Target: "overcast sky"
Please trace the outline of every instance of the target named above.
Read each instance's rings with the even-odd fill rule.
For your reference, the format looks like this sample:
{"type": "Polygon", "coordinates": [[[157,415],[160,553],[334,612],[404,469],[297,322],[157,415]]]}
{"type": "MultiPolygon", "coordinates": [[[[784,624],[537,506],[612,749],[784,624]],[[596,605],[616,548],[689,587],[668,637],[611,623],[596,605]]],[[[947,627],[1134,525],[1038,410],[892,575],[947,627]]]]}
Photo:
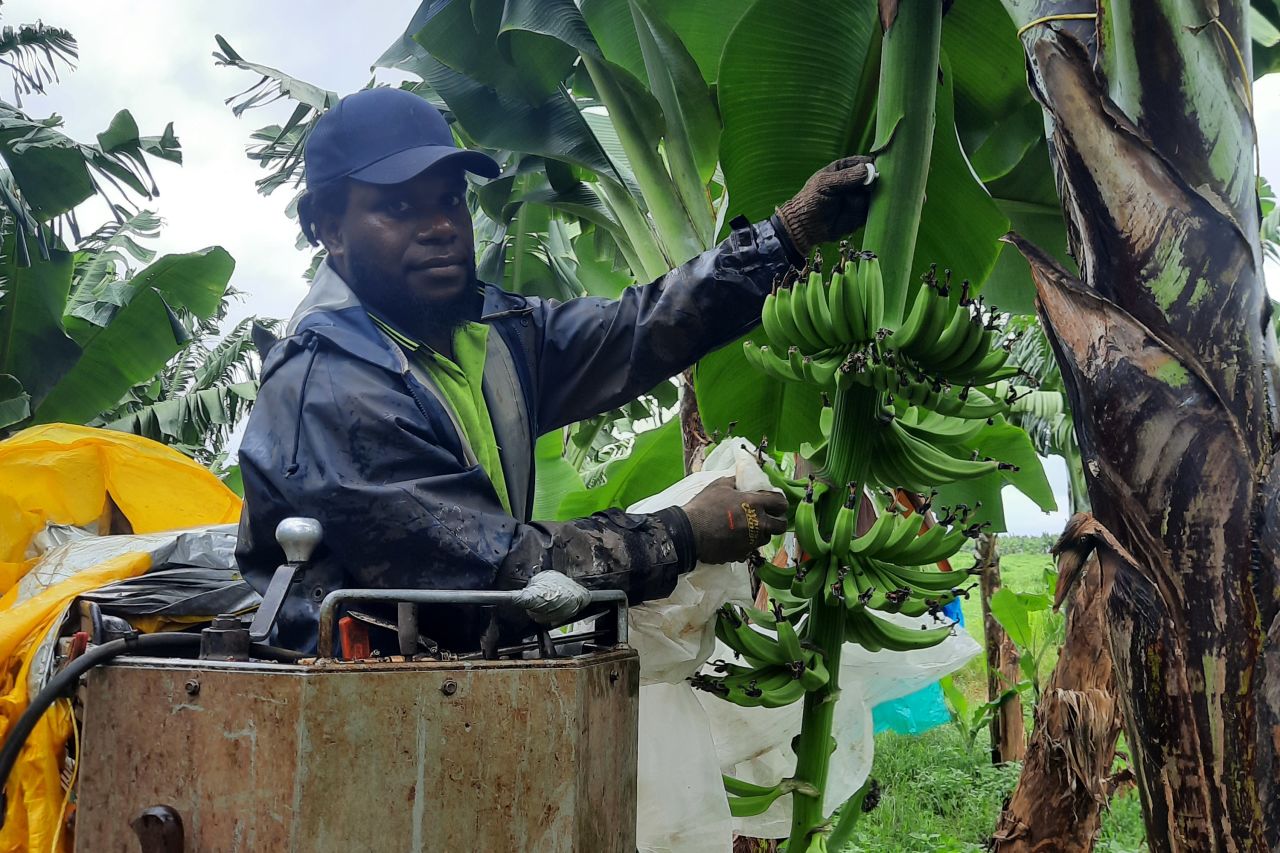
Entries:
{"type": "MultiPolygon", "coordinates": [[[[369,65],[400,34],[418,4],[417,0],[258,2],[227,0],[213,3],[100,0],[10,0],[2,6],[4,24],[42,21],[71,30],[79,41],[80,58],[76,69],[42,96],[25,96],[23,108],[38,119],[55,112],[64,118],[69,136],[91,142],[121,107],[132,111],[143,134],[158,134],[173,120],[183,148],[184,165],[152,164],[162,195],[149,205],[166,220],[162,236],[151,245],[162,252],[191,251],[213,243],[224,246],[237,260],[232,285],[247,296],[233,311],[232,322],[250,314],[287,319],[306,289],[301,277],[310,255],[295,249],[296,226],[283,212],[291,193],[283,189],[268,198],[257,193],[253,183],[263,173],[243,155],[251,130],[286,118],[293,107],[285,101],[236,120],[223,100],[255,83],[256,75],[213,64],[214,34],[221,34],[244,59],[273,67],[343,95],[362,87],[370,77],[369,65]]],[[[1255,97],[1263,174],[1280,186],[1280,74],[1259,83],[1255,97]]],[[[1060,532],[1066,514],[1045,515],[1011,489],[1005,494],[1011,532],[1060,532]]],[[[1065,469],[1053,458],[1047,466],[1060,504],[1066,504],[1065,469]]],[[[80,223],[90,231],[106,216],[87,207],[80,223]]],[[[1280,290],[1280,270],[1268,269],[1272,291],[1280,290]]]]}

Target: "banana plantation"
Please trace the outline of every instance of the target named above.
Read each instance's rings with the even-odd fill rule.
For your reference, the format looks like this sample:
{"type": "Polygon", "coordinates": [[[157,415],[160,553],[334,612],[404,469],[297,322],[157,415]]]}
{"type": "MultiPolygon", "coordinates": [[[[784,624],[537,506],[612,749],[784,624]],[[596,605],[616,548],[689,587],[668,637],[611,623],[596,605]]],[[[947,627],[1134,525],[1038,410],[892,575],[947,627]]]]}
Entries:
{"type": "MultiPolygon", "coordinates": [[[[1259,79],[1280,68],[1280,0],[423,0],[382,54],[341,58],[373,73],[368,87],[397,86],[439,109],[456,144],[494,158],[497,178],[466,177],[478,280],[549,304],[622,297],[766,221],[827,164],[853,157],[865,188],[865,218],[774,275],[757,322],[686,371],[607,412],[533,437],[532,522],[569,522],[632,506],[698,476],[708,462],[730,452],[787,498],[787,532],[730,566],[748,594],[706,599],[705,642],[687,670],[670,680],[706,718],[718,752],[714,811],[687,820],[726,827],[720,846],[655,840],[684,816],[646,813],[646,661],[640,646],[640,850],[1262,851],[1280,849],[1280,646],[1280,475],[1275,471],[1280,399],[1274,311],[1262,267],[1280,257],[1280,208],[1262,175],[1259,79]],[[950,724],[965,735],[966,770],[927,800],[949,833],[916,837],[907,812],[892,833],[872,829],[907,800],[872,734],[866,666],[886,677],[968,635],[987,648],[920,682],[944,680],[950,724]],[[1015,493],[1020,504],[1065,513],[1037,589],[999,588],[1015,493]],[[727,755],[724,742],[765,719],[793,721],[772,765],[727,755]],[[994,771],[1004,780],[967,830],[951,810],[994,771]],[[1141,816],[1123,844],[1110,835],[1123,796],[1141,816]],[[1067,505],[1054,499],[1047,458],[1065,462],[1067,505]]],[[[89,144],[17,104],[74,68],[78,43],[68,31],[38,23],[4,27],[0,57],[14,78],[15,103],[0,100],[0,440],[58,423],[133,434],[174,448],[240,491],[234,450],[264,374],[262,352],[287,345],[294,328],[267,317],[228,323],[235,260],[219,245],[156,257],[155,162],[182,163],[181,126],[148,137],[125,109],[89,144]]],[[[208,33],[208,44],[264,193],[296,217],[307,190],[304,151],[343,93],[292,75],[285,54],[245,56],[233,33],[208,33]]],[[[10,796],[0,849],[31,850],[38,818],[10,796]]],[[[320,281],[326,253],[299,239],[298,274],[320,281]]],[[[53,835],[51,849],[86,850],[85,840],[53,835]]],[[[0,535],[0,567],[25,558],[0,535]]]]}

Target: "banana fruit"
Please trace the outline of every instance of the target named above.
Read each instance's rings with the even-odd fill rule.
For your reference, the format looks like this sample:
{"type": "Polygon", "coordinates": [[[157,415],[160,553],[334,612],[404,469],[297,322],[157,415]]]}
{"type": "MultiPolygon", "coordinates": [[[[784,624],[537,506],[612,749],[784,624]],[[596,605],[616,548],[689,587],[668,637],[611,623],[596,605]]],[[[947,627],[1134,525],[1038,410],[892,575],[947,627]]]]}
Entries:
{"type": "Polygon", "coordinates": [[[729,802],[731,814],[735,817],[755,816],[763,813],[781,796],[794,792],[816,797],[821,795],[811,784],[792,778],[786,778],[772,786],[763,786],[737,779],[727,775],[722,775],[723,782],[729,802]]]}
{"type": "Polygon", "coordinates": [[[951,636],[954,627],[950,625],[930,629],[906,627],[874,615],[871,611],[865,608],[857,608],[848,613],[845,623],[845,640],[862,645],[870,650],[911,651],[935,646],[951,636]]]}

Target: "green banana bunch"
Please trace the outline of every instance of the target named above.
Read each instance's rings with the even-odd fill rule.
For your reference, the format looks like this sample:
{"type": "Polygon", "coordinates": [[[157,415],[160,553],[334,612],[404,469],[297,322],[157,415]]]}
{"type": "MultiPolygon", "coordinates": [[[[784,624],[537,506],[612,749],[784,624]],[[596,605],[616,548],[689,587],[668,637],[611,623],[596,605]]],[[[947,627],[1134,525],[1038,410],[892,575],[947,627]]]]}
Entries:
{"type": "Polygon", "coordinates": [[[728,674],[721,676],[698,673],[689,680],[695,688],[714,693],[727,700],[743,707],[760,707],[773,708],[785,706],[801,699],[807,691],[819,689],[827,683],[829,675],[820,655],[814,655],[809,663],[798,661],[785,665],[768,665],[758,668],[725,666],[728,674]]]}
{"type": "Polygon", "coordinates": [[[756,576],[765,585],[774,589],[783,590],[790,589],[796,573],[795,568],[791,567],[785,568],[779,567],[768,561],[764,561],[754,565],[756,576]]]}
{"type": "Polygon", "coordinates": [[[807,353],[818,352],[838,344],[830,327],[830,317],[814,313],[820,303],[826,308],[825,291],[816,263],[814,271],[802,270],[794,284],[788,274],[766,299],[762,311],[762,324],[772,346],[781,352],[795,346],[807,353]]]}
{"type": "Polygon", "coordinates": [[[789,658],[782,648],[777,638],[769,636],[756,630],[742,618],[731,605],[724,605],[717,614],[716,629],[717,638],[754,667],[759,668],[770,665],[784,665],[790,663],[793,658],[789,658]]]}
{"type": "Polygon", "coordinates": [[[689,680],[693,687],[710,692],[743,707],[781,707],[799,700],[806,692],[804,686],[794,675],[790,667],[773,665],[754,672],[721,677],[698,673],[689,680]]]}
{"type": "Polygon", "coordinates": [[[916,491],[924,492],[936,486],[982,476],[999,470],[1016,470],[1016,466],[994,460],[976,460],[954,456],[947,448],[936,447],[922,440],[901,426],[895,417],[887,426],[876,433],[875,450],[871,460],[871,472],[880,483],[890,483],[916,491]]]}
{"type": "Polygon", "coordinates": [[[936,445],[964,445],[978,436],[986,425],[983,421],[949,416],[917,406],[907,405],[897,415],[899,425],[917,438],[936,445]]]}
{"type": "Polygon", "coordinates": [[[825,557],[831,553],[832,543],[823,537],[819,531],[814,493],[813,478],[811,478],[810,484],[795,511],[795,534],[804,554],[810,557],[825,557]]]}
{"type": "Polygon", "coordinates": [[[993,388],[965,385],[958,387],[929,379],[905,367],[891,365],[886,358],[879,356],[869,357],[862,353],[854,353],[840,365],[835,378],[836,389],[842,389],[856,384],[892,394],[897,403],[947,416],[966,419],[985,419],[1008,411],[1011,401],[1018,399],[1011,390],[999,397],[995,391],[1001,387],[998,382],[993,388]]]}
{"type": "Polygon", "coordinates": [[[876,616],[866,607],[850,609],[845,622],[845,637],[847,642],[854,642],[872,651],[888,650],[893,651],[911,651],[935,646],[951,636],[953,629],[952,624],[932,629],[917,629],[897,624],[876,616]]]}
{"type": "Polygon", "coordinates": [[[762,309],[762,325],[772,347],[780,353],[794,346],[807,355],[817,355],[829,350],[839,350],[842,355],[851,347],[864,344],[875,337],[883,320],[884,302],[883,282],[877,259],[869,253],[842,253],[829,282],[824,280],[821,271],[821,257],[815,258],[812,267],[785,277],[775,284],[762,309]]]}
{"type": "Polygon", "coordinates": [[[860,259],[857,268],[857,284],[856,289],[858,297],[861,301],[861,311],[863,322],[863,340],[870,341],[876,338],[883,323],[884,307],[884,294],[882,273],[876,256],[868,251],[857,254],[860,259]]]}
{"type": "Polygon", "coordinates": [[[791,778],[785,778],[775,785],[768,787],[743,781],[727,775],[722,775],[723,782],[728,798],[731,814],[735,817],[744,817],[762,814],[781,796],[798,791],[810,796],[821,796],[811,784],[791,778]]]}
{"type": "Polygon", "coordinates": [[[792,595],[800,598],[811,599],[817,595],[823,588],[832,561],[838,562],[835,557],[828,555],[801,562],[797,567],[790,588],[792,595]]]}

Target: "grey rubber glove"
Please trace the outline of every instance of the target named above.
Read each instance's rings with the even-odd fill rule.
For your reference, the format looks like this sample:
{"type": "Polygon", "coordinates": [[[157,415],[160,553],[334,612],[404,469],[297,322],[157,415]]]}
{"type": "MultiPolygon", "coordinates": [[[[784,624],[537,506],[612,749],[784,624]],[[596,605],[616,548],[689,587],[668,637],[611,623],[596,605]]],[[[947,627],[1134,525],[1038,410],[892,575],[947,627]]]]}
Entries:
{"type": "Polygon", "coordinates": [[[727,477],[709,484],[683,508],[692,530],[697,558],[702,563],[716,564],[739,561],[744,559],[773,536],[786,530],[787,501],[783,495],[769,491],[741,491],[736,488],[732,477],[727,477]]]}
{"type": "Polygon", "coordinates": [[[867,217],[871,192],[870,185],[877,175],[871,157],[849,156],[835,161],[812,175],[799,192],[777,209],[777,214],[796,249],[802,255],[806,255],[814,246],[846,236],[864,224],[867,217]]]}
{"type": "Polygon", "coordinates": [[[562,573],[552,570],[545,570],[533,576],[524,588],[515,593],[514,603],[526,611],[535,622],[549,627],[567,623],[589,603],[590,593],[585,587],[562,573]]]}

